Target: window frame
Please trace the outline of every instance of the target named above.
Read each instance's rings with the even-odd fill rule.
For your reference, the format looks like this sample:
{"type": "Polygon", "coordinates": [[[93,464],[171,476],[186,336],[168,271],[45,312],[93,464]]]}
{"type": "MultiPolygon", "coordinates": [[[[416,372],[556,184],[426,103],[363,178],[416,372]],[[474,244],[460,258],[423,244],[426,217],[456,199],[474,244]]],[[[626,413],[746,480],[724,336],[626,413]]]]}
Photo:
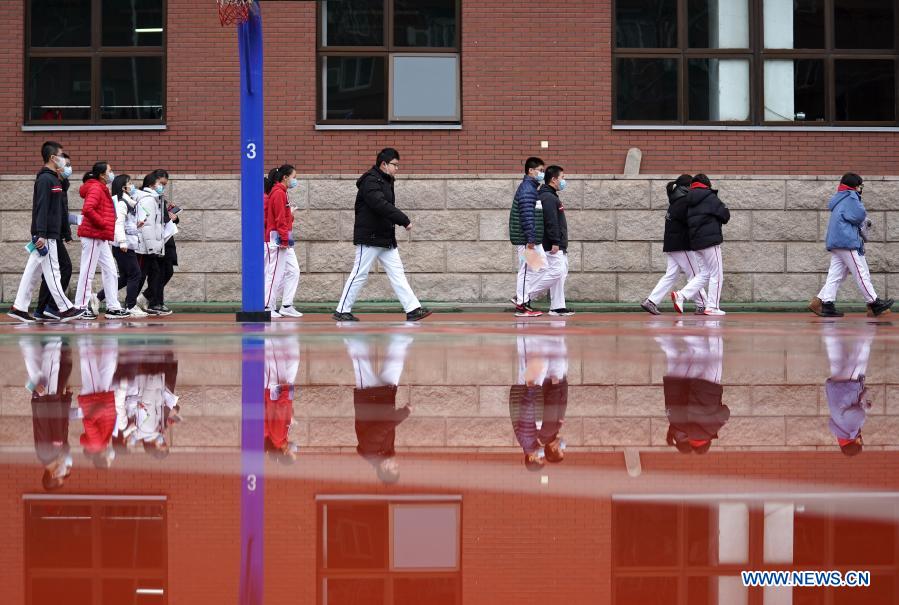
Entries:
{"type": "Polygon", "coordinates": [[[32,0],[25,0],[23,86],[24,109],[23,125],[28,128],[83,126],[99,127],[134,126],[165,126],[167,122],[167,78],[168,0],[162,0],[162,42],[160,46],[102,46],[102,0],[91,0],[91,40],[89,45],[81,47],[31,47],[32,0]],[[159,120],[135,119],[129,120],[101,118],[102,86],[102,59],[107,58],[129,58],[161,57],[162,61],[162,114],[159,120]],[[56,121],[31,119],[31,97],[29,77],[32,59],[91,59],[91,118],[86,120],[73,119],[56,121]]]}
{"type": "Polygon", "coordinates": [[[461,47],[462,33],[462,0],[455,0],[455,17],[456,21],[455,42],[454,47],[433,47],[399,46],[395,45],[394,8],[396,0],[381,0],[384,5],[383,27],[385,44],[381,46],[326,46],[322,24],[323,12],[322,0],[317,0],[316,5],[316,113],[315,125],[320,126],[393,126],[406,127],[420,125],[425,128],[441,125],[459,125],[462,121],[462,51],[461,47]],[[413,120],[391,120],[391,102],[393,95],[391,76],[392,57],[396,55],[452,55],[458,57],[457,86],[457,120],[448,120],[443,118],[431,119],[418,117],[413,120]],[[324,106],[325,92],[324,72],[325,60],[327,56],[346,57],[384,57],[384,65],[385,98],[383,107],[384,119],[326,119],[324,106]]]}
{"type": "Polygon", "coordinates": [[[824,4],[824,47],[820,49],[768,49],[764,47],[764,0],[748,0],[749,49],[712,49],[688,47],[687,0],[677,0],[677,46],[672,48],[617,48],[617,5],[619,0],[612,3],[611,49],[612,63],[612,125],[619,126],[721,127],[810,128],[869,128],[899,127],[899,0],[894,0],[894,49],[835,49],[834,0],[821,0],[824,4]],[[749,119],[744,121],[710,120],[689,120],[689,59],[749,59],[749,119]],[[777,121],[765,120],[764,72],[766,60],[808,59],[824,61],[824,101],[825,119],[821,121],[777,121]],[[618,118],[618,59],[676,59],[678,67],[678,118],[674,120],[624,120],[618,118]],[[865,60],[892,60],[894,68],[894,121],[836,121],[836,102],[835,61],[846,59],[865,60]]]}

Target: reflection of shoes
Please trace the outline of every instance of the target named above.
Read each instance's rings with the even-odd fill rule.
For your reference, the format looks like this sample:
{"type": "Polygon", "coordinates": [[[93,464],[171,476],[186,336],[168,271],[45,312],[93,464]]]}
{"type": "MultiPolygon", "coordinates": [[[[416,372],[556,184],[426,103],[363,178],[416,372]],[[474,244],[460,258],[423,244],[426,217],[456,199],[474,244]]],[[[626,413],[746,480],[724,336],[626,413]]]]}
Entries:
{"type": "Polygon", "coordinates": [[[575,312],[565,307],[557,309],[552,309],[548,312],[550,316],[574,316],[575,312]]]}
{"type": "Polygon", "coordinates": [[[726,313],[720,309],[716,308],[708,308],[703,312],[707,316],[722,316],[726,315],[726,313]]]}
{"type": "Polygon", "coordinates": [[[894,305],[894,300],[891,298],[885,300],[878,298],[872,303],[867,305],[868,307],[868,317],[877,317],[886,312],[890,312],[890,308],[894,305]]]}
{"type": "Polygon", "coordinates": [[[7,315],[12,318],[17,320],[23,323],[33,323],[36,321],[34,316],[33,316],[27,312],[20,311],[14,308],[11,308],[7,315]]]}
{"type": "Polygon", "coordinates": [[[834,302],[823,302],[821,306],[821,311],[817,314],[822,317],[843,317],[844,313],[837,310],[834,302]]]}
{"type": "Polygon", "coordinates": [[[641,308],[649,313],[653,315],[660,315],[661,313],[657,306],[654,302],[647,298],[643,300],[640,304],[641,308]]]}
{"type": "Polygon", "coordinates": [[[677,313],[684,313],[685,298],[679,291],[675,291],[671,293],[671,298],[675,309],[677,313]]]}
{"type": "Polygon", "coordinates": [[[136,305],[127,310],[132,318],[144,318],[148,317],[148,313],[147,313],[142,309],[136,305]]]}
{"type": "Polygon", "coordinates": [[[515,315],[517,317],[539,317],[543,315],[543,313],[539,311],[524,309],[526,310],[516,312],[515,315]]]}
{"type": "Polygon", "coordinates": [[[406,320],[416,322],[414,321],[419,321],[431,315],[433,311],[420,307],[406,314],[406,320]]]}
{"type": "Polygon", "coordinates": [[[299,312],[292,306],[282,306],[279,312],[281,316],[286,317],[291,317],[298,318],[303,317],[303,313],[299,312]]]}
{"type": "Polygon", "coordinates": [[[358,322],[359,319],[349,312],[333,312],[332,317],[335,321],[342,322],[358,322]]]}
{"type": "Polygon", "coordinates": [[[697,305],[694,311],[694,315],[704,315],[705,313],[705,307],[701,305],[697,305]]]}
{"type": "Polygon", "coordinates": [[[99,314],[100,304],[99,297],[98,299],[97,295],[92,294],[90,298],[89,308],[93,314],[97,315],[99,314]]]}

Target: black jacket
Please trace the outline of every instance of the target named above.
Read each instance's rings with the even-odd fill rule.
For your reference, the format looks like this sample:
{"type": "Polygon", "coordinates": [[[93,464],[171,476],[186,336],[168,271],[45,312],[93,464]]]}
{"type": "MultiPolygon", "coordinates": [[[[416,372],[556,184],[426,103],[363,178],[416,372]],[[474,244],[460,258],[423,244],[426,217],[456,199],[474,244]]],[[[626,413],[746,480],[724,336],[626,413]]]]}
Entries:
{"type": "Polygon", "coordinates": [[[546,251],[550,251],[553,245],[557,245],[563,251],[567,250],[568,244],[568,232],[564,206],[561,201],[556,190],[546,184],[540,189],[539,196],[542,207],[542,214],[544,223],[543,238],[543,246],[546,251]]]}
{"type": "Polygon", "coordinates": [[[31,399],[33,432],[36,455],[42,464],[46,465],[57,459],[60,454],[69,452],[68,436],[69,430],[69,411],[72,401],[72,393],[67,389],[73,366],[71,348],[68,344],[64,343],[61,350],[56,384],[46,386],[50,394],[39,396],[34,392],[31,399]]]}
{"type": "Polygon", "coordinates": [[[663,376],[663,385],[667,415],[671,428],[686,435],[689,439],[700,440],[710,440],[718,437],[718,431],[729,421],[730,409],[722,403],[723,388],[720,384],[701,379],[670,376],[663,376]]]}
{"type": "Polygon", "coordinates": [[[668,195],[669,205],[665,219],[663,247],[663,252],[672,252],[690,250],[690,240],[687,220],[687,199],[690,189],[684,186],[675,186],[668,195]]]}
{"type": "MultiPolygon", "coordinates": [[[[168,241],[165,242],[164,251],[164,257],[167,262],[173,266],[177,266],[178,262],[177,251],[174,237],[170,237],[168,241]]],[[[163,223],[164,225],[171,222],[168,210],[171,205],[165,198],[161,198],[161,202],[164,210],[163,215],[163,223]]],[[[176,214],[175,224],[179,224],[180,220],[176,214]]]]}
{"type": "Polygon", "coordinates": [[[354,390],[355,428],[358,443],[357,451],[361,456],[374,462],[395,455],[394,447],[396,427],[410,415],[410,409],[406,407],[395,409],[397,387],[393,385],[384,386],[354,390]]]}
{"type": "Polygon", "coordinates": [[[358,191],[355,204],[354,244],[388,248],[398,247],[395,235],[395,226],[408,226],[411,221],[406,215],[395,207],[394,178],[373,167],[359,178],[356,183],[358,191]]]}
{"type": "Polygon", "coordinates": [[[63,221],[68,221],[68,207],[66,193],[57,173],[45,167],[38,172],[34,185],[31,231],[31,235],[50,240],[61,240],[63,232],[62,227],[63,221]]]}
{"type": "Polygon", "coordinates": [[[723,236],[721,226],[729,221],[730,215],[728,208],[718,198],[716,190],[700,188],[690,189],[686,199],[687,207],[687,222],[689,230],[690,250],[702,250],[723,243],[723,236]]]}

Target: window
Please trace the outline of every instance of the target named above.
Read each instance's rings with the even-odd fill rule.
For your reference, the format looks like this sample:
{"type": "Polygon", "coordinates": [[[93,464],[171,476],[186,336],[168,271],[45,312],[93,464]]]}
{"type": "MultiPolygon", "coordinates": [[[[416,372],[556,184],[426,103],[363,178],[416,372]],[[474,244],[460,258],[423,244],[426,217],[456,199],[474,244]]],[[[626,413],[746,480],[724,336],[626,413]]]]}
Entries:
{"type": "Polygon", "coordinates": [[[615,0],[614,82],[616,123],[708,125],[898,126],[897,87],[899,0],[615,0]]]}
{"type": "Polygon", "coordinates": [[[160,499],[142,501],[131,499],[68,499],[64,498],[25,500],[25,523],[26,604],[63,603],[83,605],[132,603],[136,605],[164,605],[167,601],[167,559],[165,501],[160,499]]]}
{"type": "Polygon", "coordinates": [[[318,88],[318,124],[459,123],[461,119],[460,34],[460,0],[320,0],[318,12],[318,55],[319,65],[318,88]]]}
{"type": "Polygon", "coordinates": [[[346,605],[360,603],[386,605],[412,605],[420,602],[423,594],[428,594],[428,602],[437,605],[457,605],[461,603],[460,546],[461,524],[461,508],[458,501],[441,501],[437,499],[424,502],[408,501],[324,501],[319,504],[319,535],[318,554],[319,604],[324,605],[346,605]]]}
{"type": "Polygon", "coordinates": [[[27,0],[25,97],[27,125],[160,125],[164,123],[165,91],[165,0],[27,0]]]}

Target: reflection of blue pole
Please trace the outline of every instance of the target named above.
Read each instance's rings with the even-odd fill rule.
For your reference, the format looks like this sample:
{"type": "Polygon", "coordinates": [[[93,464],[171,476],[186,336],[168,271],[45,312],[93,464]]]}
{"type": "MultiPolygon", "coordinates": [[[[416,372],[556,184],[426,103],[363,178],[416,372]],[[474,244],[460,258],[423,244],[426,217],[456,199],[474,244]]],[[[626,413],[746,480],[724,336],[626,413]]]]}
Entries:
{"type": "Polygon", "coordinates": [[[238,25],[238,39],[241,75],[240,85],[241,123],[241,206],[242,238],[242,307],[237,321],[270,321],[269,314],[264,311],[263,220],[264,134],[263,54],[262,21],[260,3],[252,2],[248,22],[238,25]]]}
{"type": "MultiPolygon", "coordinates": [[[[265,500],[264,477],[264,341],[261,334],[253,335],[247,332],[242,339],[242,398],[241,453],[242,468],[241,483],[241,536],[240,605],[261,605],[263,601],[264,571],[264,506],[265,500]]],[[[260,331],[262,326],[247,326],[244,330],[260,331]]]]}

